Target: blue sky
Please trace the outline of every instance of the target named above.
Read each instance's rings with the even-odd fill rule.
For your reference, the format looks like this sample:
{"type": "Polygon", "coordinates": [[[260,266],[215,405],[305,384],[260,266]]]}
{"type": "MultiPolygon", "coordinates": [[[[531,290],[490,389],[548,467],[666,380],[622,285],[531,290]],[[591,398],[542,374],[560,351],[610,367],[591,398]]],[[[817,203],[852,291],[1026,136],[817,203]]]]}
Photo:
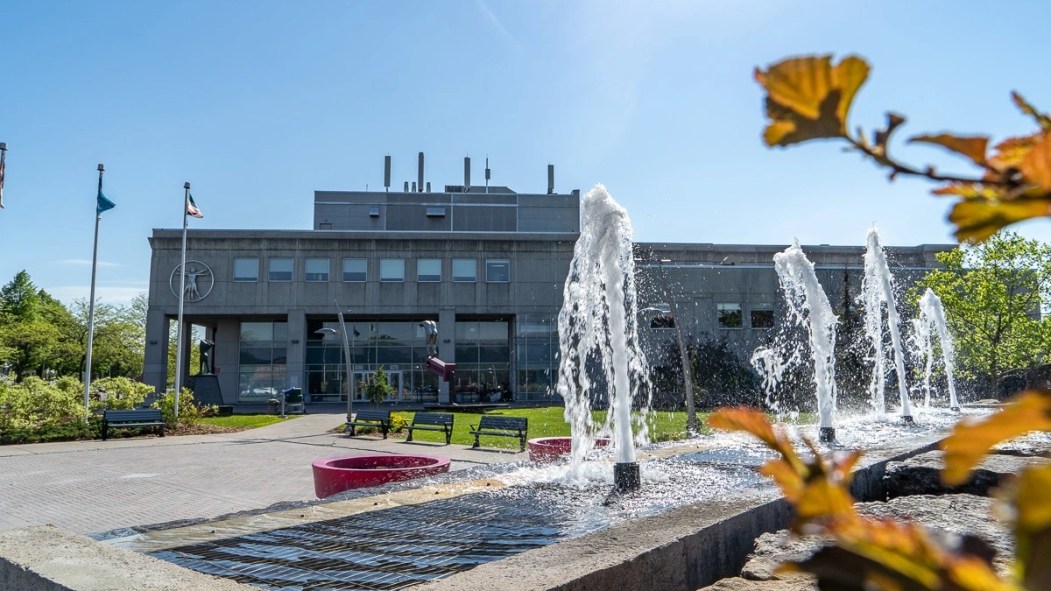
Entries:
{"type": "MultiPolygon", "coordinates": [[[[381,189],[384,154],[393,156],[395,183],[415,179],[416,153],[426,152],[427,178],[436,186],[462,182],[462,157],[471,155],[476,185],[488,156],[494,183],[523,192],[543,192],[548,163],[556,165],[556,190],[566,192],[602,183],[629,212],[640,241],[788,244],[797,237],[804,243],[863,244],[867,227],[878,224],[884,245],[951,242],[951,228],[944,219],[950,202],[929,195],[930,184],[904,178],[889,184],[881,170],[829,142],[771,151],[762,145],[762,93],[751,77],[753,69],[792,55],[813,53],[860,54],[874,67],[852,111],[852,123],[872,130],[890,109],[909,116],[901,136],[926,132],[992,133],[994,140],[1033,129],[1009,102],[1014,88],[1044,110],[1051,110],[1050,50],[1045,40],[1051,5],[1044,0],[997,3],[972,1],[720,0],[629,2],[550,0],[375,1],[173,0],[168,2],[55,0],[5,0],[0,25],[0,140],[9,144],[4,210],[0,210],[0,284],[26,268],[36,284],[68,303],[88,295],[98,163],[106,163],[105,193],[118,206],[103,216],[99,247],[98,297],[119,304],[148,289],[150,253],[147,238],[154,228],[180,228],[184,180],[206,217],[191,222],[193,228],[310,229],[313,190],[381,189]]],[[[930,148],[896,145],[900,157],[958,171],[968,167],[930,148]]],[[[1017,227],[1030,238],[1051,239],[1051,220],[1017,227]]]]}

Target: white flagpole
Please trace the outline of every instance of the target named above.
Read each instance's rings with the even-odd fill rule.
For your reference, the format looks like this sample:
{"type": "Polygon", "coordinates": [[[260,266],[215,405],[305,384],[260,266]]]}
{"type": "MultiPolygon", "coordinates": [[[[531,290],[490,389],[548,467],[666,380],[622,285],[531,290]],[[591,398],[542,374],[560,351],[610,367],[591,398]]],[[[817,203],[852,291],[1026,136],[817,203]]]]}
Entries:
{"type": "Polygon", "coordinates": [[[183,207],[182,241],[181,252],[179,298],[177,329],[177,352],[175,374],[174,416],[177,421],[179,414],[179,402],[181,393],[182,379],[183,335],[182,336],[183,324],[185,285],[186,277],[185,269],[186,261],[187,227],[187,206],[189,199],[190,183],[185,181],[184,186],[185,193],[183,207]]]}
{"type": "MultiPolygon", "coordinates": [[[[97,210],[94,231],[94,238],[91,279],[89,301],[89,314],[88,333],[84,377],[84,400],[85,422],[89,421],[90,414],[89,405],[89,399],[92,371],[92,357],[94,326],[94,316],[97,258],[99,226],[101,215],[97,210]]],[[[101,162],[98,166],[99,179],[98,184],[98,194],[102,195],[102,187],[104,166],[101,162]]]]}

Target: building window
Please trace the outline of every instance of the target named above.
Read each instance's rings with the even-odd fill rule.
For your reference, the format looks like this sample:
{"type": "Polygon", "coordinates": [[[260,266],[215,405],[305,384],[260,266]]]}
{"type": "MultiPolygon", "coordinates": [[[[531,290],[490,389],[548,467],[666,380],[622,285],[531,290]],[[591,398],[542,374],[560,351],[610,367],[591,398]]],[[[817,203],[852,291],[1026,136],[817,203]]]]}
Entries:
{"type": "Polygon", "coordinates": [[[233,265],[233,281],[238,282],[254,282],[259,280],[259,262],[258,258],[234,258],[233,265]]]}
{"type": "Polygon", "coordinates": [[[240,326],[238,376],[239,393],[237,401],[261,403],[273,398],[287,385],[286,369],[287,357],[287,322],[242,322],[240,326]]]}
{"type": "Polygon", "coordinates": [[[367,264],[366,259],[352,258],[343,258],[342,277],[342,282],[365,282],[367,277],[367,264]]]}
{"type": "Polygon", "coordinates": [[[506,259],[491,259],[486,261],[486,282],[493,283],[505,283],[510,282],[510,261],[506,259]]]}
{"type": "Polygon", "coordinates": [[[652,329],[664,329],[675,328],[675,318],[670,312],[670,306],[666,303],[658,303],[644,307],[639,310],[639,314],[643,316],[643,319],[649,318],[649,327],[652,329]]]}
{"type": "Polygon", "coordinates": [[[306,258],[304,264],[304,280],[308,282],[325,282],[329,281],[330,267],[330,261],[326,258],[306,258]]]}
{"type": "Polygon", "coordinates": [[[283,282],[292,281],[293,275],[293,258],[270,258],[268,269],[268,281],[279,281],[283,282]]]}
{"type": "Polygon", "coordinates": [[[419,259],[417,262],[417,282],[441,282],[442,267],[441,259],[419,259]]]}
{"type": "Polygon", "coordinates": [[[405,263],[404,259],[380,259],[380,282],[401,282],[405,280],[405,263]]]}
{"type": "Polygon", "coordinates": [[[742,327],[742,312],[741,305],[736,303],[722,303],[717,305],[718,321],[719,328],[724,329],[736,329],[742,327]]]}
{"type": "Polygon", "coordinates": [[[755,329],[769,329],[774,327],[774,311],[770,309],[759,308],[750,310],[750,317],[751,327],[755,329]]]}
{"type": "Polygon", "coordinates": [[[477,282],[477,260],[473,259],[452,259],[452,280],[455,282],[477,282]]]}

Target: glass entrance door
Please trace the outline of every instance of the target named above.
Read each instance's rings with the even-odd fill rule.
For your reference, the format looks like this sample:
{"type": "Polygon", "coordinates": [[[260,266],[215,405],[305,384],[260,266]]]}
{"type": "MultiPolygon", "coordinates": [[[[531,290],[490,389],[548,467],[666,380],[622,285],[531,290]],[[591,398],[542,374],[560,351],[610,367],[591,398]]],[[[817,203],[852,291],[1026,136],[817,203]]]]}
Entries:
{"type": "MultiPolygon", "coordinates": [[[[391,389],[390,395],[385,400],[385,402],[403,400],[407,400],[407,389],[403,389],[403,372],[399,370],[386,372],[388,384],[391,389]]],[[[371,371],[354,371],[354,387],[353,400],[356,402],[369,402],[366,391],[366,387],[375,376],[375,372],[371,371]]]]}

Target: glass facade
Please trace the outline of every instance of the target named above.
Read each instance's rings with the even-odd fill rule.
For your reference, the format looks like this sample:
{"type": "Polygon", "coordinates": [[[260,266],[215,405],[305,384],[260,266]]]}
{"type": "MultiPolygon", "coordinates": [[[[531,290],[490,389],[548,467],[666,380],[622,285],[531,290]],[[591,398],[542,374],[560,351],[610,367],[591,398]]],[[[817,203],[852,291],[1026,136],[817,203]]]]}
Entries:
{"type": "Polygon", "coordinates": [[[342,275],[342,282],[365,282],[367,278],[367,263],[366,259],[360,258],[343,258],[342,275]]]}
{"type": "Polygon", "coordinates": [[[233,263],[233,281],[238,282],[254,282],[259,280],[259,258],[253,258],[234,258],[233,263]]]}
{"type": "Polygon", "coordinates": [[[380,282],[400,282],[405,280],[405,263],[404,259],[380,259],[380,282]]]}
{"type": "Polygon", "coordinates": [[[481,320],[477,321],[457,321],[455,328],[455,356],[457,367],[450,389],[455,401],[462,402],[508,400],[511,396],[510,385],[510,357],[509,322],[504,320],[481,320]]]}
{"type": "Polygon", "coordinates": [[[417,259],[417,282],[440,282],[442,278],[442,263],[441,259],[417,259]]]}
{"type": "Polygon", "coordinates": [[[455,282],[477,282],[477,260],[473,259],[452,259],[452,280],[455,282]]]}
{"type": "Polygon", "coordinates": [[[517,385],[516,400],[533,400],[560,399],[554,389],[557,381],[559,358],[559,341],[557,329],[557,318],[532,315],[522,315],[517,317],[515,341],[517,385]]]}
{"type": "MultiPolygon", "coordinates": [[[[424,371],[423,363],[426,358],[425,334],[417,321],[346,321],[347,343],[351,352],[351,367],[354,378],[353,401],[368,403],[363,387],[366,382],[374,377],[377,370],[382,367],[393,390],[387,401],[435,402],[438,396],[438,377],[424,371]]],[[[345,402],[351,387],[344,360],[343,335],[338,321],[308,320],[306,356],[306,398],[308,402],[345,402]],[[315,334],[320,328],[332,328],[336,334],[315,334]]]]}
{"type": "Polygon", "coordinates": [[[274,257],[269,259],[268,264],[268,281],[278,281],[285,282],[292,281],[293,275],[293,259],[284,257],[274,257]]]}
{"type": "Polygon", "coordinates": [[[239,350],[238,402],[264,402],[275,397],[287,387],[286,365],[287,355],[287,322],[242,322],[240,327],[239,350]]]}
{"type": "Polygon", "coordinates": [[[328,258],[307,258],[304,262],[304,280],[308,282],[325,282],[329,281],[330,267],[330,262],[328,258]]]}

